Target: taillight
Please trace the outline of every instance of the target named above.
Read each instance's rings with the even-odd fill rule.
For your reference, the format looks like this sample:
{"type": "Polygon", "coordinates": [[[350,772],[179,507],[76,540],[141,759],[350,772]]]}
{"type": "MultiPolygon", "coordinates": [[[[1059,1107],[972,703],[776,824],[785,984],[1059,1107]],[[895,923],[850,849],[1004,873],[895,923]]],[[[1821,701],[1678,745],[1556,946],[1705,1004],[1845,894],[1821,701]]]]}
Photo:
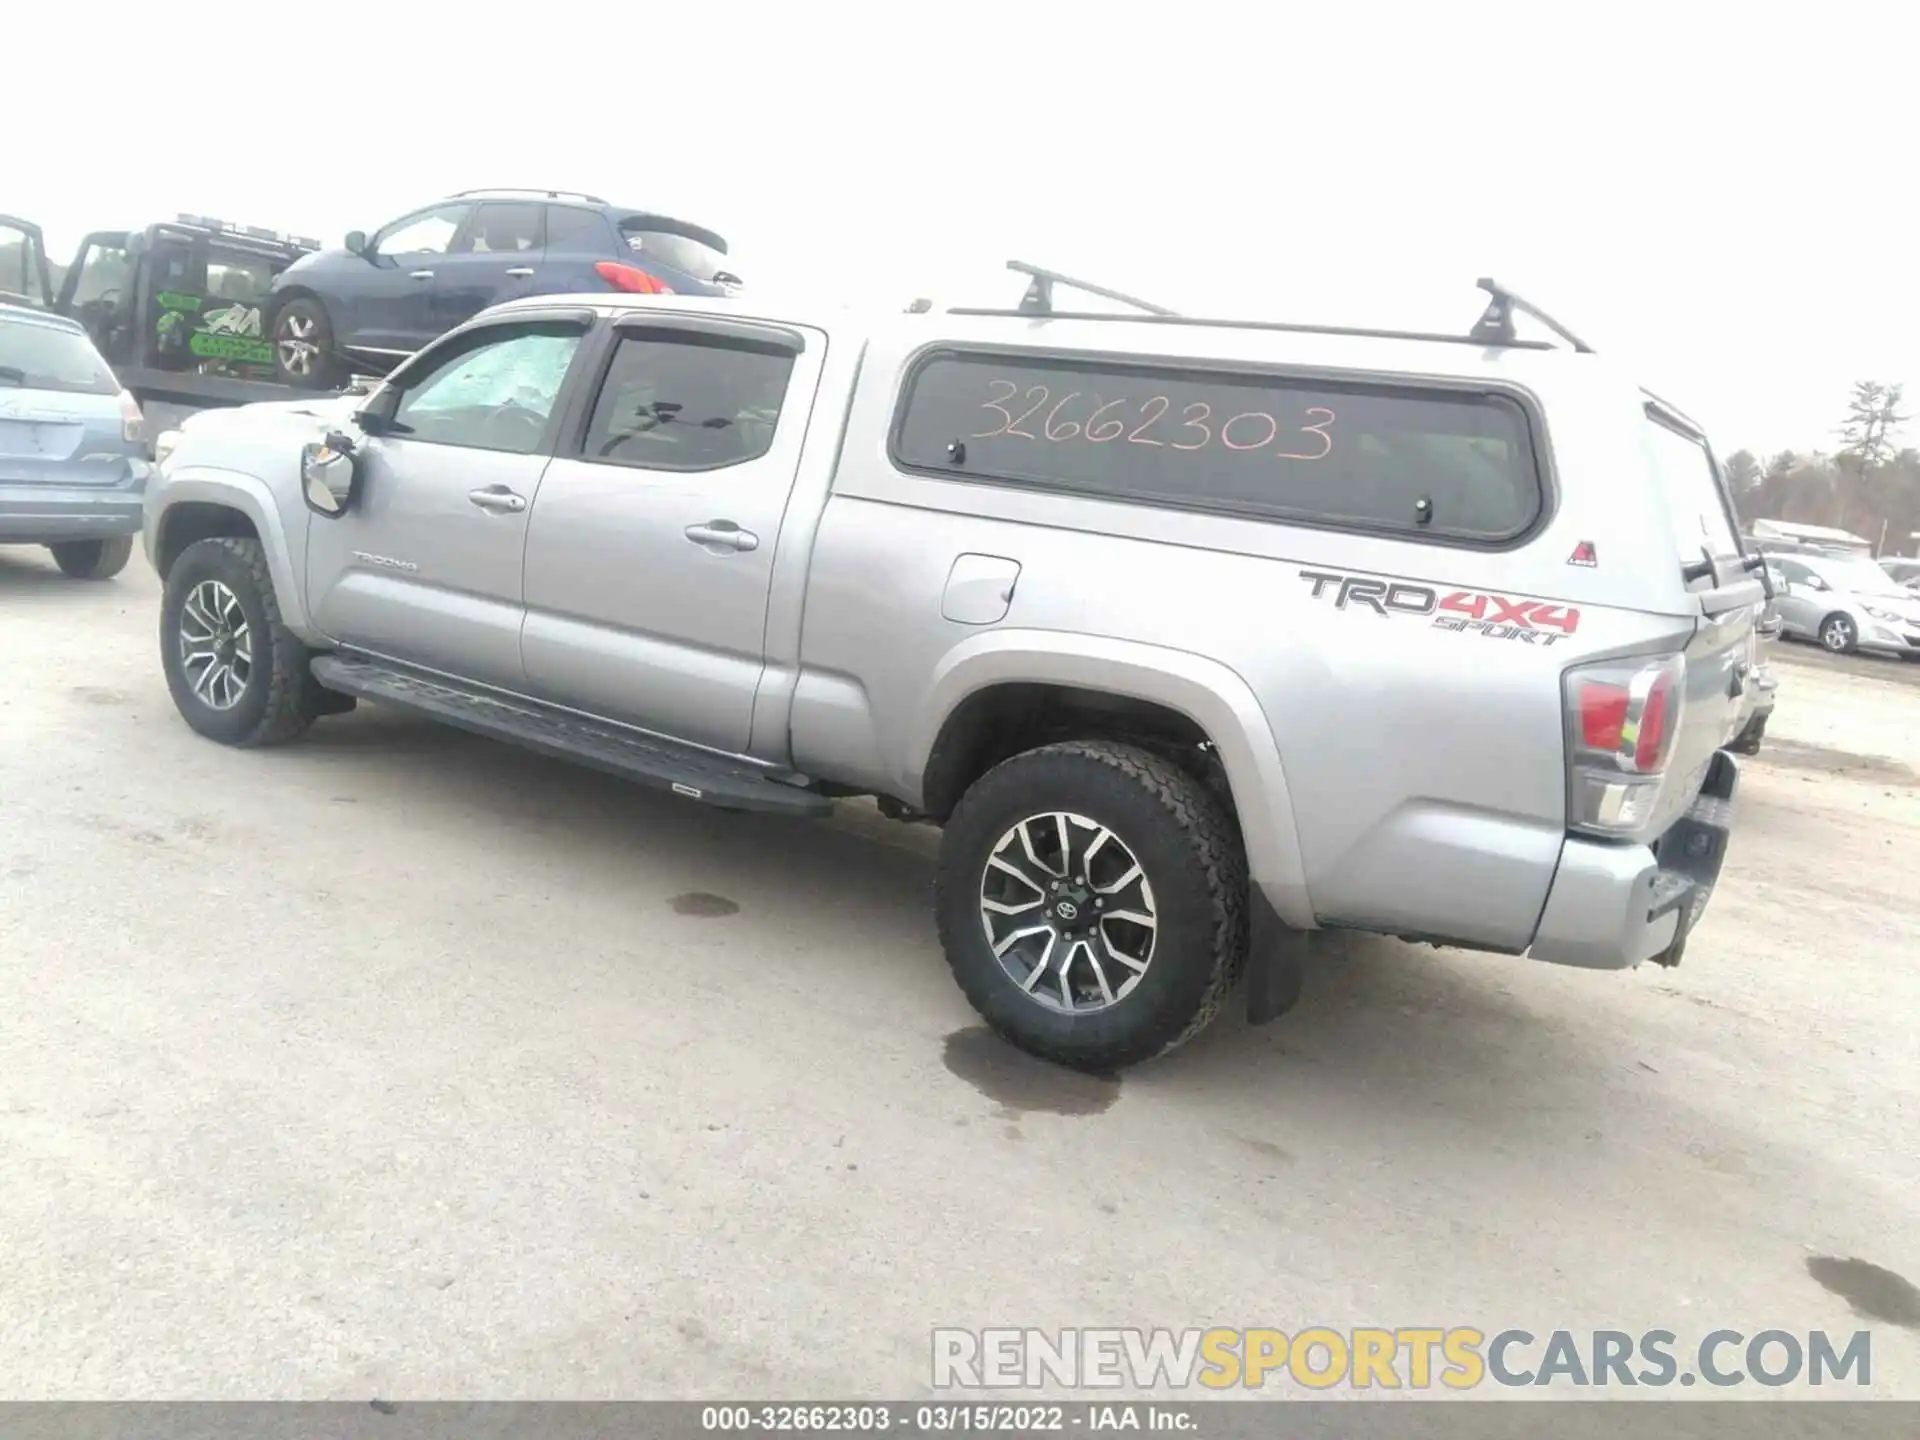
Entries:
{"type": "Polygon", "coordinates": [[[1652,661],[1616,661],[1574,668],[1565,675],[1570,777],[1570,824],[1573,828],[1614,835],[1636,832],[1652,817],[1681,717],[1685,671],[1684,657],[1675,655],[1652,661]]]}
{"type": "Polygon", "coordinates": [[[599,275],[617,290],[628,293],[670,295],[675,293],[669,286],[644,270],[637,267],[613,261],[600,261],[593,267],[599,275]]]}
{"type": "Polygon", "coordinates": [[[144,438],[144,418],[143,413],[136,399],[129,391],[124,390],[118,395],[123,419],[123,439],[130,444],[140,443],[144,438]]]}

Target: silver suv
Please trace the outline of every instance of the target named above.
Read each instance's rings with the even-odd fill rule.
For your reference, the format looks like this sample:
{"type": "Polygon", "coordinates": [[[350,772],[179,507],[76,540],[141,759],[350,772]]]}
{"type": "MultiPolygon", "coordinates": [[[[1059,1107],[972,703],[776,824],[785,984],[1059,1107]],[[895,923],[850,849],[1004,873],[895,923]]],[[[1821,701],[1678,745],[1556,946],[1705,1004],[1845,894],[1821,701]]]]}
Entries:
{"type": "Polygon", "coordinates": [[[610,295],[517,302],[487,312],[404,363],[371,398],[205,412],[165,439],[144,540],[165,585],[161,658],[180,713],[199,733],[236,746],[284,741],[359,698],[397,705],[728,809],[802,818],[868,794],[892,817],[944,826],[934,903],[941,941],[959,985],[994,1028],[1033,1053],[1088,1069],[1147,1060],[1199,1031],[1247,971],[1247,1010],[1262,1021],[1292,1004],[1318,935],[1351,928],[1598,969],[1677,962],[1721,867],[1738,768],[1726,751],[1756,703],[1754,619],[1764,600],[1698,427],[1500,286],[1470,335],[1396,333],[1056,310],[1066,277],[1019,265],[1033,280],[1019,308],[856,317],[820,306],[610,295]],[[1518,337],[1516,311],[1544,322],[1564,343],[1518,337]]]}

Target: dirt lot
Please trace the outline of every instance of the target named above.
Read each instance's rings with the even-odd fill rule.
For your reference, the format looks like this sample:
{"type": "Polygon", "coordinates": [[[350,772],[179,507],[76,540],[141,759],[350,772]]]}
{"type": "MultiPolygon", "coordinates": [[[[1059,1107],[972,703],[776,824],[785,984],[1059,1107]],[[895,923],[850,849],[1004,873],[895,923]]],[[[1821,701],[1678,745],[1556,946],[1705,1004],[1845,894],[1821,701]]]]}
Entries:
{"type": "Polygon", "coordinates": [[[34,551],[0,553],[0,1396],[307,1396],[914,1395],[926,1387],[931,1325],[1475,1325],[1484,1328],[1873,1329],[1873,1394],[1920,1398],[1920,1236],[1920,693],[1920,668],[1787,651],[1776,737],[1747,771],[1742,825],[1727,875],[1680,971],[1601,975],[1360,939],[1314,977],[1302,1007],[1271,1028],[1224,1023],[1183,1053],[1110,1084],[1045,1070],[984,1041],[944,970],[927,912],[932,837],[853,806],[820,828],[707,812],[375,708],[325,725],[293,749],[239,754],[198,740],[174,717],[153,650],[157,584],[142,562],[110,585],[67,583],[34,551]]]}

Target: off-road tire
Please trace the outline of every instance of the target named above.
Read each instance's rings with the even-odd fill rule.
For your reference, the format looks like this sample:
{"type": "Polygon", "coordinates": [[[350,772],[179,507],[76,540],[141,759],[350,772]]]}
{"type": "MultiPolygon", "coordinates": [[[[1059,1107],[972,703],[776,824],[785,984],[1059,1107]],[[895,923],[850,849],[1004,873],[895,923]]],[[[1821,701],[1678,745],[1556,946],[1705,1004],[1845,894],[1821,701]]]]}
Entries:
{"type": "Polygon", "coordinates": [[[1248,940],[1248,875],[1241,836],[1225,805],[1205,784],[1170,761],[1134,746],[1107,742],[1065,742],[1026,752],[997,765],[967,791],[945,825],[936,880],[935,907],[941,943],[958,985],[992,1030],[1026,1052],[1082,1071],[1109,1072],[1161,1055],[1198,1034],[1221,1008],[1244,971],[1248,940]],[[1134,853],[1153,888],[1161,925],[1149,966],[1134,990],[1104,1010],[1074,1015],[1045,1008],[1018,986],[995,957],[982,924],[979,887],[987,861],[1003,834],[1022,819],[1051,811],[1076,812],[1106,826],[1134,853]]]}
{"type": "Polygon", "coordinates": [[[53,543],[48,546],[58,568],[69,577],[90,580],[106,580],[118,575],[126,566],[131,556],[133,543],[132,537],[122,536],[107,539],[53,543]]]}
{"type": "Polygon", "coordinates": [[[161,609],[160,633],[163,667],[174,702],[189,726],[202,735],[231,746],[250,747],[283,743],[299,736],[328,708],[328,695],[309,672],[311,653],[284,625],[264,551],[258,539],[218,537],[191,544],[175,561],[167,577],[161,609]],[[253,638],[254,660],[242,698],[229,710],[215,710],[193,694],[180,649],[181,612],[196,584],[211,579],[224,583],[237,599],[253,638]]]}
{"type": "Polygon", "coordinates": [[[336,338],[325,305],[318,299],[306,296],[296,296],[286,301],[275,310],[268,338],[274,347],[274,367],[276,379],[288,385],[305,390],[333,390],[345,385],[349,379],[348,368],[336,350],[336,338]],[[287,369],[280,343],[289,315],[311,326],[311,334],[301,337],[318,348],[310,372],[304,374],[287,369]]]}

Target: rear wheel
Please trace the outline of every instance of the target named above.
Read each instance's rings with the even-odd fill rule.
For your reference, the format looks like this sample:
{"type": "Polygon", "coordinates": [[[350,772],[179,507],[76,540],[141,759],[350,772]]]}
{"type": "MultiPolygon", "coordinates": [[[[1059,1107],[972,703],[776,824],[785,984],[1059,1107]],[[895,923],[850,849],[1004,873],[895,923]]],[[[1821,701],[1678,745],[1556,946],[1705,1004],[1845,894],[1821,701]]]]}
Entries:
{"type": "Polygon", "coordinates": [[[310,652],[283,624],[262,546],[252,538],[220,537],[197,542],[182,553],[168,574],[161,610],[160,637],[163,665],[170,691],[183,718],[196,732],[226,744],[245,747],[285,742],[304,732],[318,715],[328,712],[328,694],[309,673],[310,652]]]}
{"type": "Polygon", "coordinates": [[[1826,617],[1822,622],[1818,632],[1820,644],[1831,653],[1842,654],[1854,653],[1858,644],[1858,631],[1854,621],[1846,614],[1837,612],[1826,617]]]}
{"type": "Polygon", "coordinates": [[[1228,811],[1204,784],[1161,757],[1128,745],[1077,741],[1030,751],[998,765],[968,791],[945,826],[936,889],[936,908],[942,944],[958,984],[989,1025],[1010,1042],[1037,1056],[1084,1070],[1108,1071],[1152,1058],[1196,1035],[1219,1009],[1245,965],[1247,872],[1240,837],[1228,811]]]}
{"type": "Polygon", "coordinates": [[[348,378],[335,350],[336,341],[330,320],[322,301],[303,296],[287,300],[276,313],[273,330],[275,370],[280,381],[300,388],[320,390],[338,388],[348,378]]]}
{"type": "Polygon", "coordinates": [[[123,536],[101,540],[53,543],[48,547],[58,567],[70,577],[92,580],[106,580],[118,574],[126,567],[132,552],[132,538],[123,536]]]}

